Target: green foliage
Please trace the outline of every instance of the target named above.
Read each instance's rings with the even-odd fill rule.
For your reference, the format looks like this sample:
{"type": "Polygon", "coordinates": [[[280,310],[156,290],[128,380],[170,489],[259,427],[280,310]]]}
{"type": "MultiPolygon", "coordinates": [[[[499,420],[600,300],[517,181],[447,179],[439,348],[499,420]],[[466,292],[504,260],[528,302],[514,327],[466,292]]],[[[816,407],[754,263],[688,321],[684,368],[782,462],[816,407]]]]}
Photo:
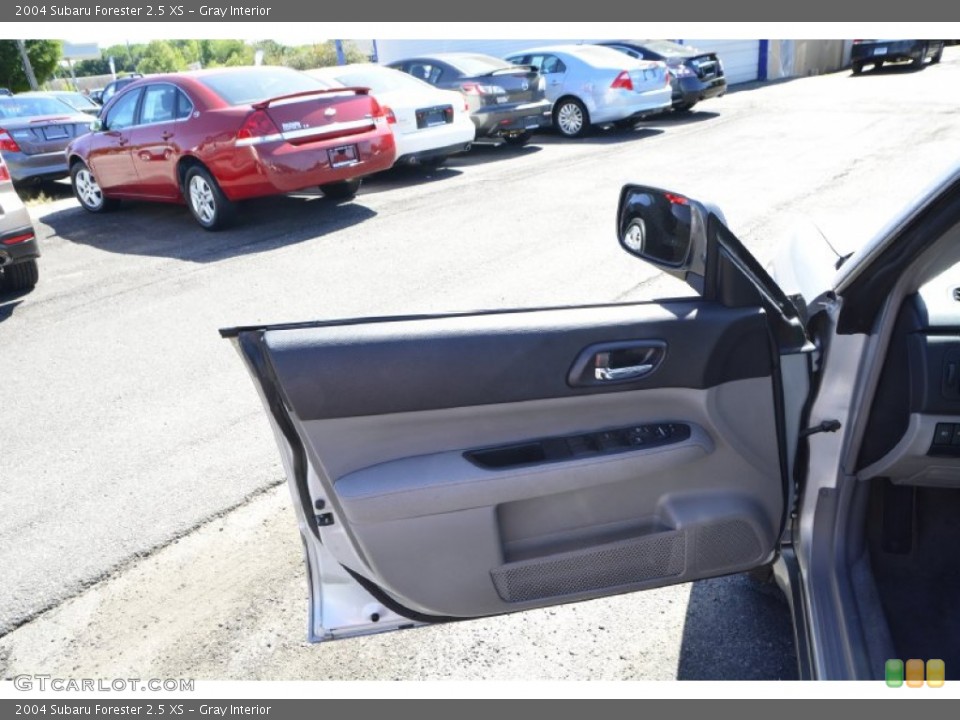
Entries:
{"type": "Polygon", "coordinates": [[[144,51],[142,59],[137,63],[137,71],[144,74],[175,72],[185,69],[186,63],[179,49],[169,42],[159,40],[150,42],[144,51]]]}
{"type": "MultiPolygon", "coordinates": [[[[61,42],[52,40],[26,40],[25,45],[37,82],[41,85],[54,76],[61,58],[61,42]]],[[[29,83],[22,64],[20,53],[15,40],[0,40],[0,87],[5,87],[15,92],[30,90],[29,83]]]]}
{"type": "MultiPolygon", "coordinates": [[[[75,72],[78,77],[110,74],[109,58],[113,57],[117,75],[135,72],[146,74],[179,71],[194,67],[224,67],[253,65],[256,51],[261,49],[264,54],[263,65],[283,65],[299,69],[307,69],[338,64],[333,41],[292,47],[273,40],[263,40],[252,44],[239,40],[209,39],[205,40],[158,40],[145,44],[117,44],[101,50],[102,57],[75,63],[75,72]]],[[[348,63],[365,62],[368,58],[350,43],[344,42],[344,52],[348,63]]],[[[0,67],[9,67],[9,63],[4,62],[4,56],[0,53],[0,67]]]]}

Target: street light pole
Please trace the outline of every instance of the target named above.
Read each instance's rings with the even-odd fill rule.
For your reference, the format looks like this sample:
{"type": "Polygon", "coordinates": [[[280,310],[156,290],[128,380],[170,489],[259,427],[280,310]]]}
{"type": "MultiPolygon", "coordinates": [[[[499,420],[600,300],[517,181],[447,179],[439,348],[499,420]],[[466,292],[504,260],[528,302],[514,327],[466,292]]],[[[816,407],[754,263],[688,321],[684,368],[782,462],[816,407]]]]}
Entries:
{"type": "Polygon", "coordinates": [[[21,57],[23,67],[29,83],[32,90],[37,91],[39,87],[30,61],[26,49],[25,42],[22,38],[16,40],[21,57]]]}

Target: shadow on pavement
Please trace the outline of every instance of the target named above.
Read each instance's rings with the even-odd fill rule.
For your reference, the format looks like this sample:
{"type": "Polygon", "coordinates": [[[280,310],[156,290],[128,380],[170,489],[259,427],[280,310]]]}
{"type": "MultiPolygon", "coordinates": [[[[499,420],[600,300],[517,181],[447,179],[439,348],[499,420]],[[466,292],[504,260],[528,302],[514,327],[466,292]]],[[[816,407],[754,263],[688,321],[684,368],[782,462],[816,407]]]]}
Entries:
{"type": "Polygon", "coordinates": [[[352,202],[339,203],[320,197],[319,192],[309,195],[302,194],[264,198],[242,203],[235,225],[218,232],[206,232],[195,221],[186,206],[168,204],[124,202],[117,211],[93,216],[77,205],[45,216],[41,222],[49,227],[63,240],[96,248],[108,252],[163,257],[198,263],[209,263],[237,256],[264,252],[306,241],[320,239],[373,218],[377,214],[362,204],[362,196],[352,202]]]}
{"type": "Polygon", "coordinates": [[[531,142],[541,145],[576,144],[584,144],[607,145],[626,143],[662,134],[664,130],[644,125],[647,121],[640,121],[634,128],[628,129],[614,127],[604,128],[594,128],[586,136],[579,138],[566,138],[554,132],[537,135],[531,142]]]}
{"type": "Polygon", "coordinates": [[[45,181],[16,186],[16,191],[25,204],[41,204],[45,201],[54,201],[68,198],[73,196],[72,187],[69,181],[45,181]]]}
{"type": "Polygon", "coordinates": [[[23,301],[20,299],[30,293],[28,289],[23,291],[9,292],[0,291],[0,322],[7,320],[12,316],[17,306],[23,301]]]}
{"type": "Polygon", "coordinates": [[[787,602],[776,584],[759,582],[743,574],[695,582],[691,590],[686,616],[677,674],[678,679],[701,680],[797,680],[798,676],[792,625],[787,602]]]}
{"type": "Polygon", "coordinates": [[[712,120],[721,116],[717,112],[702,110],[696,108],[689,111],[683,111],[679,112],[673,111],[667,112],[648,118],[645,125],[649,130],[651,125],[657,128],[679,127],[712,120]]]}
{"type": "Polygon", "coordinates": [[[866,60],[865,65],[869,69],[865,69],[861,74],[855,75],[851,71],[849,77],[854,78],[881,77],[894,75],[909,74],[918,72],[929,66],[929,63],[919,66],[915,66],[911,63],[885,63],[880,67],[872,67],[870,62],[866,60]]]}
{"type": "Polygon", "coordinates": [[[524,146],[516,146],[497,141],[482,140],[473,144],[469,152],[451,157],[447,162],[448,168],[465,167],[493,162],[501,162],[532,155],[540,151],[540,140],[542,136],[536,135],[524,146]]]}
{"type": "Polygon", "coordinates": [[[449,166],[453,164],[459,156],[446,159],[445,163],[438,167],[432,167],[428,165],[401,165],[365,178],[360,192],[361,196],[413,185],[425,185],[440,181],[441,182],[462,175],[461,171],[449,166]]]}

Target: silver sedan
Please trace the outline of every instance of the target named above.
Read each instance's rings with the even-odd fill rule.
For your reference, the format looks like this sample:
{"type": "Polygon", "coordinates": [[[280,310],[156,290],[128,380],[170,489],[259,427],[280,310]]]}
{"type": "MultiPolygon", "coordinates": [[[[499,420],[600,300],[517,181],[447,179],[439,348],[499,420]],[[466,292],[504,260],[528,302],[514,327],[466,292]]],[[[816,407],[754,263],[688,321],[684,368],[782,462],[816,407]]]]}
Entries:
{"type": "Polygon", "coordinates": [[[547,99],[552,100],[554,125],[561,134],[567,137],[579,137],[587,133],[592,125],[615,123],[624,126],[631,126],[642,117],[668,109],[671,104],[671,81],[666,65],[659,61],[638,60],[606,47],[587,45],[559,45],[527,49],[510,55],[507,60],[516,64],[534,66],[547,80],[547,99]]]}

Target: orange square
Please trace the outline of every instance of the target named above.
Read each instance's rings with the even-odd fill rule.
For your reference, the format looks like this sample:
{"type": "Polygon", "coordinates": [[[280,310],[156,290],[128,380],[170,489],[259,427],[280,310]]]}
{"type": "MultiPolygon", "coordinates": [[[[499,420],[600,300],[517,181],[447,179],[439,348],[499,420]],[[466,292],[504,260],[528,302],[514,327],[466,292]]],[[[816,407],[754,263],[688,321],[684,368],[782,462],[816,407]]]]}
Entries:
{"type": "Polygon", "coordinates": [[[932,688],[938,688],[943,686],[945,682],[945,664],[943,660],[939,659],[929,659],[926,664],[926,677],[927,685],[932,688]]]}
{"type": "Polygon", "coordinates": [[[908,687],[917,688],[922,687],[924,683],[924,661],[919,659],[910,659],[905,662],[906,678],[906,683],[908,687]]]}

